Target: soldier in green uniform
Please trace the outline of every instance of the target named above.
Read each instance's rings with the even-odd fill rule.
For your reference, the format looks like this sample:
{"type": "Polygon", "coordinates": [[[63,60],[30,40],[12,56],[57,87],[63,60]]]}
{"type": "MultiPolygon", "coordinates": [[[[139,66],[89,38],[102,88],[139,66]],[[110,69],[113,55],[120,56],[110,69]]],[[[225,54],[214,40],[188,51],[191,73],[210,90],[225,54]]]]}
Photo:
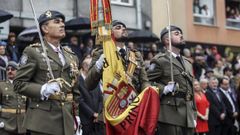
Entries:
{"type": "Polygon", "coordinates": [[[40,43],[29,45],[31,46],[26,47],[20,60],[20,67],[17,73],[16,78],[14,81],[14,90],[20,94],[27,96],[30,100],[24,121],[24,127],[30,131],[31,135],[73,135],[74,133],[75,109],[76,111],[75,104],[79,96],[79,90],[77,88],[76,82],[78,59],[70,49],[62,47],[60,43],[60,40],[65,37],[65,23],[64,25],[65,16],[61,13],[57,11],[52,11],[48,10],[39,16],[39,25],[43,34],[44,44],[42,48],[40,43]],[[43,48],[44,46],[46,50],[46,55],[44,52],[43,48]]]}
{"type": "Polygon", "coordinates": [[[13,79],[15,78],[18,67],[17,63],[13,61],[9,61],[7,68],[7,80],[3,82],[0,82],[0,129],[0,135],[13,135],[17,134],[19,135],[23,135],[26,133],[26,129],[22,127],[24,117],[25,113],[26,101],[26,97],[21,95],[14,92],[13,87],[13,79]]]}
{"type": "Polygon", "coordinates": [[[192,65],[188,59],[180,55],[180,49],[185,43],[182,31],[179,27],[175,26],[170,26],[171,35],[171,39],[169,39],[168,32],[169,27],[167,27],[162,30],[160,35],[162,43],[165,45],[166,49],[165,53],[160,53],[155,56],[151,61],[150,67],[148,71],[148,76],[153,85],[157,86],[161,90],[160,105],[159,123],[158,124],[157,135],[193,135],[196,122],[196,111],[195,104],[193,96],[193,86],[192,84],[193,80],[192,65]],[[172,60],[173,71],[170,70],[170,53],[172,53],[172,60]],[[169,40],[171,40],[172,46],[172,52],[169,49],[169,40]],[[174,82],[171,82],[171,71],[173,75],[174,82]]]}
{"type": "MultiPolygon", "coordinates": [[[[127,38],[128,34],[126,29],[126,25],[122,22],[117,20],[114,20],[112,24],[112,31],[119,56],[122,60],[122,61],[126,71],[128,69],[127,68],[130,63],[130,54],[132,51],[135,55],[135,59],[134,63],[137,63],[137,66],[133,74],[134,75],[130,77],[131,82],[135,89],[139,92],[148,86],[149,86],[148,80],[143,59],[140,52],[136,50],[130,50],[130,49],[126,47],[125,42],[127,38]]],[[[95,89],[102,76],[102,73],[104,61],[103,51],[102,46],[99,45],[94,51],[93,53],[93,57],[91,65],[89,69],[89,71],[85,81],[86,87],[90,90],[95,89]]]]}

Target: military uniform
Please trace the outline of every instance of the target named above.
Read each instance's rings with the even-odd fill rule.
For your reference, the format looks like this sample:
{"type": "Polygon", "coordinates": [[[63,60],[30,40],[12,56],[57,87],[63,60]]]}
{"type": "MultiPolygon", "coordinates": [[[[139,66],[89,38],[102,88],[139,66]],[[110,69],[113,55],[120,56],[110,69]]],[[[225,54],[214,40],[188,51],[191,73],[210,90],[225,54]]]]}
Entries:
{"type": "MultiPolygon", "coordinates": [[[[137,66],[134,72],[133,76],[131,76],[131,82],[135,89],[136,90],[140,93],[140,91],[149,86],[148,80],[143,59],[140,52],[139,52],[135,50],[134,52],[135,54],[137,66]]],[[[94,49],[92,63],[89,69],[88,74],[85,81],[86,87],[90,90],[95,89],[100,80],[102,76],[102,73],[97,71],[95,64],[98,59],[103,52],[103,50],[101,47],[94,49]]],[[[127,47],[126,52],[126,57],[125,59],[121,57],[121,56],[119,53],[119,58],[121,58],[125,69],[125,72],[129,63],[130,50],[127,47]]]]}
{"type": "Polygon", "coordinates": [[[0,113],[0,122],[2,122],[4,123],[4,127],[2,128],[0,128],[0,134],[2,135],[21,134],[25,134],[27,129],[23,128],[23,121],[25,113],[26,99],[26,97],[18,94],[14,92],[13,88],[13,84],[8,80],[7,81],[1,82],[0,83],[0,106],[1,104],[0,113]]]}
{"type": "MultiPolygon", "coordinates": [[[[14,81],[14,89],[19,93],[28,97],[32,101],[30,101],[24,122],[24,125],[28,130],[45,134],[58,135],[74,135],[74,116],[73,114],[75,110],[73,105],[74,101],[78,100],[79,93],[74,84],[74,87],[70,87],[65,84],[61,87],[61,92],[63,92],[63,95],[57,95],[51,96],[46,100],[42,100],[40,92],[42,85],[46,83],[50,80],[50,76],[44,55],[43,50],[40,44],[35,44],[25,48],[23,55],[20,61],[20,68],[17,73],[16,77],[14,81]]],[[[61,78],[70,84],[72,83],[72,71],[73,69],[71,65],[75,64],[78,65],[78,60],[76,56],[68,49],[61,47],[62,52],[65,58],[65,65],[63,66],[58,55],[49,44],[45,42],[47,56],[49,59],[53,74],[55,78],[61,78]]]]}
{"type": "MultiPolygon", "coordinates": [[[[195,129],[194,121],[196,118],[196,111],[195,104],[193,96],[193,87],[192,83],[193,81],[192,66],[188,59],[184,57],[182,59],[182,64],[174,57],[172,57],[174,83],[175,82],[179,84],[179,88],[175,91],[174,95],[171,93],[166,94],[168,95],[161,94],[160,103],[160,110],[159,117],[158,121],[163,124],[160,129],[160,135],[169,135],[167,134],[175,135],[179,135],[178,130],[168,129],[174,131],[167,131],[165,134],[161,128],[164,128],[165,132],[169,126],[164,126],[164,124],[176,125],[178,127],[182,127],[190,129],[195,129]]],[[[162,91],[166,85],[171,81],[170,60],[170,52],[166,50],[166,53],[160,53],[155,56],[152,60],[150,69],[148,71],[148,77],[152,84],[159,87],[162,91]]]]}

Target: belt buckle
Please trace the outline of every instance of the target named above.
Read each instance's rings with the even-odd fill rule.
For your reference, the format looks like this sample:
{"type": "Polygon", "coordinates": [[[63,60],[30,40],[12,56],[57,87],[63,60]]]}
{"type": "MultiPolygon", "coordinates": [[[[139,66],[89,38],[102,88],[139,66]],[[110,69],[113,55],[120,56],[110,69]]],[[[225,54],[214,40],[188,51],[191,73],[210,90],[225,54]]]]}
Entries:
{"type": "Polygon", "coordinates": [[[64,93],[65,92],[60,92],[59,95],[60,93],[60,97],[61,101],[65,101],[66,97],[64,93]]]}

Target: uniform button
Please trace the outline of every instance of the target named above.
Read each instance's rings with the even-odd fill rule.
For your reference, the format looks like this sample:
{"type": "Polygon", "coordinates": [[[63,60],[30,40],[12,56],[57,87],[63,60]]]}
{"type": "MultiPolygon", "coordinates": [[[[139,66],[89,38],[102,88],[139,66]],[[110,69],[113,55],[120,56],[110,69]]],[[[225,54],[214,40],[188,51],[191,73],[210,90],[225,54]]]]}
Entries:
{"type": "Polygon", "coordinates": [[[64,103],[62,101],[61,105],[64,106],[64,103]]]}
{"type": "Polygon", "coordinates": [[[167,104],[170,104],[170,101],[168,101],[167,104]]]}
{"type": "Polygon", "coordinates": [[[8,89],[6,86],[5,90],[7,91],[8,89]]]}
{"type": "Polygon", "coordinates": [[[39,107],[39,104],[37,104],[36,107],[39,107]]]}

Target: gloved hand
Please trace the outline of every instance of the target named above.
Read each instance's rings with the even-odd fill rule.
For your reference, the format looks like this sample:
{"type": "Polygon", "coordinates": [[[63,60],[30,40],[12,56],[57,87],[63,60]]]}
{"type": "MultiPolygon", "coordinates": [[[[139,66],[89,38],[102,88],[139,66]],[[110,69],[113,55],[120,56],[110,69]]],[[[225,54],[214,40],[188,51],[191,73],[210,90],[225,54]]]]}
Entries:
{"type": "Polygon", "coordinates": [[[59,84],[56,82],[52,82],[50,83],[45,83],[41,88],[41,95],[42,95],[41,99],[44,100],[45,98],[48,99],[48,97],[56,92],[59,92],[60,90],[59,84]]]}
{"type": "Polygon", "coordinates": [[[75,123],[74,126],[76,130],[77,128],[75,135],[82,135],[81,122],[80,117],[79,116],[75,116],[76,119],[78,124],[78,127],[76,127],[75,123]]]}
{"type": "Polygon", "coordinates": [[[169,82],[168,85],[165,86],[163,92],[163,94],[167,95],[168,93],[173,92],[175,91],[177,84],[174,82],[169,82]]]}
{"type": "Polygon", "coordinates": [[[97,59],[95,66],[96,64],[96,68],[99,73],[103,68],[104,60],[104,56],[105,58],[104,54],[101,54],[101,55],[98,60],[97,59]]]}
{"type": "Polygon", "coordinates": [[[4,128],[5,124],[4,126],[4,122],[1,121],[0,124],[0,128],[4,128]]]}

